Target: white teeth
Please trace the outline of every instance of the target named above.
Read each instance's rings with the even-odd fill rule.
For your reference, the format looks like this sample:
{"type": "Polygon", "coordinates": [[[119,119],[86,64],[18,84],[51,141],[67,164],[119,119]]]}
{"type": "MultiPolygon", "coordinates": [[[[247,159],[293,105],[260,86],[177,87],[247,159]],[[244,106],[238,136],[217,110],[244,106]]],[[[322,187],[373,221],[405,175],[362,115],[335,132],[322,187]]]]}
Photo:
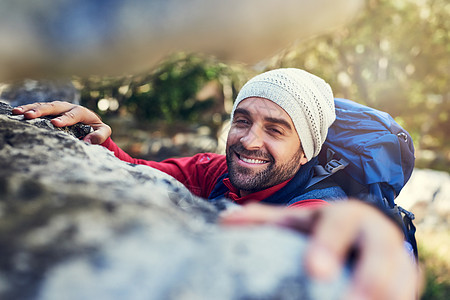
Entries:
{"type": "Polygon", "coordinates": [[[245,162],[253,164],[262,164],[267,162],[265,161],[256,159],[252,159],[246,158],[241,156],[240,159],[245,162]]]}

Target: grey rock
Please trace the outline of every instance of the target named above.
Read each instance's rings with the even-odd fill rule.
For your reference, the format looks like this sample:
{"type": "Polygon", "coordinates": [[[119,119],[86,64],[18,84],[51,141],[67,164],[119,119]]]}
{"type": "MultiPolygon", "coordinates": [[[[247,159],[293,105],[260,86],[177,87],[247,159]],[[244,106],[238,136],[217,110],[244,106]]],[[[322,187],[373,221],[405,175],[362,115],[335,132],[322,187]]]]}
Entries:
{"type": "Polygon", "coordinates": [[[112,153],[98,145],[88,145],[69,134],[71,127],[65,131],[35,125],[46,120],[30,121],[9,115],[8,105],[0,105],[0,299],[300,299],[338,299],[347,283],[348,274],[344,272],[332,282],[317,282],[310,279],[303,270],[302,256],[308,239],[301,234],[284,229],[268,227],[226,228],[216,224],[221,209],[193,195],[181,184],[166,174],[145,166],[128,164],[117,159],[112,153]]]}
{"type": "Polygon", "coordinates": [[[450,230],[450,174],[446,172],[427,169],[414,169],[411,177],[409,181],[402,190],[397,198],[396,202],[401,206],[412,211],[416,216],[415,222],[421,229],[427,229],[450,230]]]}
{"type": "MultiPolygon", "coordinates": [[[[27,123],[32,124],[37,127],[56,130],[63,131],[76,138],[81,139],[83,138],[92,130],[90,126],[79,123],[71,126],[61,127],[55,127],[50,121],[53,116],[46,116],[44,117],[30,120],[26,120],[27,123]]],[[[12,106],[4,102],[0,102],[0,114],[7,115],[11,119],[20,120],[24,120],[24,117],[21,115],[12,115],[12,106]]]]}
{"type": "Polygon", "coordinates": [[[5,102],[10,104],[12,106],[17,106],[37,102],[49,102],[57,100],[69,102],[76,104],[80,104],[80,92],[78,91],[70,80],[42,79],[36,80],[28,79],[18,81],[9,83],[0,83],[0,99],[5,102]]]}

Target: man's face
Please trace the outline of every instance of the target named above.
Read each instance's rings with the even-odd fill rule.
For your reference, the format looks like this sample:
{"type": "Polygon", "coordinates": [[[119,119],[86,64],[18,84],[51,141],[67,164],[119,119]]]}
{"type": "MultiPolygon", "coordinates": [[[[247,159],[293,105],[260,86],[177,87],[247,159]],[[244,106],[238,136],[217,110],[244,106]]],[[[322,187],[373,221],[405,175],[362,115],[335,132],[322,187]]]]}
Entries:
{"type": "Polygon", "coordinates": [[[233,185],[240,190],[242,196],[279,184],[293,177],[299,169],[307,160],[302,150],[300,141],[291,118],[281,107],[269,100],[257,97],[253,97],[243,100],[236,108],[227,140],[226,155],[230,180],[233,185]]]}

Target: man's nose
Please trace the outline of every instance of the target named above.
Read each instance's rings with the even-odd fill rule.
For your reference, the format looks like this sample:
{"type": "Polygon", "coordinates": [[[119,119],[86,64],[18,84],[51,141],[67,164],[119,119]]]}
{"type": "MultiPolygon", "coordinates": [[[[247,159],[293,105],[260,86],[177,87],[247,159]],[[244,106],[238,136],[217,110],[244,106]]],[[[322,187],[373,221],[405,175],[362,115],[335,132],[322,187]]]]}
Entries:
{"type": "Polygon", "coordinates": [[[243,137],[240,138],[240,141],[247,150],[252,150],[259,149],[263,146],[264,142],[263,137],[263,132],[259,125],[253,125],[246,133],[243,137]]]}

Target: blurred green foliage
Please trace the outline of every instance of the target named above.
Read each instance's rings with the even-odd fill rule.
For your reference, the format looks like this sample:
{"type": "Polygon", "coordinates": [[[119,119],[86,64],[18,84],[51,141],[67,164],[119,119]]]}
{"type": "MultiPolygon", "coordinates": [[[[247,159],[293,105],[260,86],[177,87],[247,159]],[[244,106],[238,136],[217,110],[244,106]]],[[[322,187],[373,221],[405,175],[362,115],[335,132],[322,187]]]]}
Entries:
{"type": "MultiPolygon", "coordinates": [[[[366,0],[366,7],[356,19],[344,27],[299,43],[288,48],[264,63],[265,70],[281,67],[298,67],[320,76],[330,83],[336,96],[351,99],[388,112],[413,136],[417,153],[417,165],[450,171],[450,91],[449,87],[450,65],[450,3],[446,0],[366,0]]],[[[176,53],[147,74],[109,78],[94,77],[76,80],[82,89],[82,103],[106,116],[127,112],[142,121],[163,120],[168,123],[178,122],[197,123],[218,127],[230,111],[232,102],[239,89],[255,72],[252,68],[220,62],[212,58],[196,54],[176,53]],[[99,109],[100,102],[113,104],[99,109]]]]}
{"type": "Polygon", "coordinates": [[[129,111],[142,120],[149,120],[163,118],[166,122],[171,123],[176,120],[180,121],[199,122],[203,112],[213,108],[218,101],[222,100],[222,94],[214,99],[213,94],[207,95],[205,99],[198,99],[197,94],[206,83],[219,80],[220,76],[232,76],[228,68],[225,64],[212,61],[193,55],[185,55],[179,53],[164,62],[150,75],[143,76],[138,80],[143,85],[135,85],[130,88],[132,92],[130,96],[124,104],[128,107],[129,111]]]}
{"type": "Polygon", "coordinates": [[[198,54],[186,53],[175,53],[170,56],[153,70],[144,74],[116,77],[99,77],[81,78],[75,79],[82,90],[81,103],[103,115],[113,115],[118,113],[118,107],[137,118],[141,122],[163,121],[169,124],[176,123],[200,123],[210,125],[221,122],[228,117],[229,109],[237,92],[248,77],[246,69],[239,65],[226,64],[213,58],[198,54]],[[106,101],[117,101],[118,105],[111,107],[110,103],[103,107],[99,105],[106,101]]]}
{"type": "Polygon", "coordinates": [[[422,267],[424,283],[424,289],[420,299],[423,300],[445,300],[450,299],[450,258],[448,255],[448,247],[449,249],[448,239],[450,232],[446,231],[438,230],[436,231],[420,232],[417,236],[419,244],[419,262],[422,267]]]}

